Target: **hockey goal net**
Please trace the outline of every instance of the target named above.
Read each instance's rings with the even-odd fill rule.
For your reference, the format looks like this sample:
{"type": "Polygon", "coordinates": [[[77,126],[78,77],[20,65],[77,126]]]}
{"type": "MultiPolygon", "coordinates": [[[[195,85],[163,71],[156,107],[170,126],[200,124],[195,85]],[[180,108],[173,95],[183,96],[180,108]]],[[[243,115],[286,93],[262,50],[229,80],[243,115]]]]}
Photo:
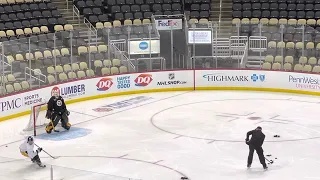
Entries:
{"type": "Polygon", "coordinates": [[[45,118],[46,111],[47,107],[47,104],[45,103],[41,103],[43,104],[38,104],[31,107],[31,112],[28,124],[27,125],[23,130],[26,133],[31,134],[33,131],[33,135],[35,136],[37,135],[37,131],[39,128],[43,128],[44,129],[47,124],[48,124],[50,120],[45,118]]]}

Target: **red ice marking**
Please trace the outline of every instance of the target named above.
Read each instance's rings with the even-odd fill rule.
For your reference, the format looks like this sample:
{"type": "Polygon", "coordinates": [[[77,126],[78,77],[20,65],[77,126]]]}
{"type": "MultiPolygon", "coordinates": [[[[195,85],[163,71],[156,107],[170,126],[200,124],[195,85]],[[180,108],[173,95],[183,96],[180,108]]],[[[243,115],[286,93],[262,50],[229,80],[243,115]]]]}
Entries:
{"type": "Polygon", "coordinates": [[[263,118],[260,117],[248,117],[249,120],[259,120],[263,118]]]}

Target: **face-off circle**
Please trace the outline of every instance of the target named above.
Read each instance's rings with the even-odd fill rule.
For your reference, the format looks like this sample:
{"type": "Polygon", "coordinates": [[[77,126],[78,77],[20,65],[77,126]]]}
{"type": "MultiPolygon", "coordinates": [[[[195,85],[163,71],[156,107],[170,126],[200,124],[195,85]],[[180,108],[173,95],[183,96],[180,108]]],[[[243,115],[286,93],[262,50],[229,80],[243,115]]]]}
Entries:
{"type": "Polygon", "coordinates": [[[320,138],[320,129],[318,130],[309,124],[317,124],[319,119],[311,114],[319,108],[317,102],[304,102],[285,99],[247,99],[233,99],[204,101],[178,105],[176,106],[164,109],[154,114],[151,118],[151,122],[153,126],[162,131],[168,133],[181,137],[186,137],[196,139],[214,141],[239,142],[243,143],[243,136],[250,130],[252,130],[259,126],[263,127],[263,131],[266,135],[266,142],[273,142],[296,141],[315,139],[320,138]],[[281,138],[273,139],[273,134],[281,134],[281,138]],[[302,106],[309,107],[302,110],[298,108],[302,106]],[[298,109],[293,112],[292,109],[298,109]],[[277,106],[272,105],[277,103],[277,106]]]}

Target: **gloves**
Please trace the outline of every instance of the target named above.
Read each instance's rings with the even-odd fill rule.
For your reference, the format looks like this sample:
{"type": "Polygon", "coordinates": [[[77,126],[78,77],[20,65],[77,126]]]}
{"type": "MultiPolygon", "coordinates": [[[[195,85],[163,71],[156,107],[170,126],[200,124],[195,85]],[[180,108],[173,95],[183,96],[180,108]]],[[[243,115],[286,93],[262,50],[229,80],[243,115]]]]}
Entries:
{"type": "Polygon", "coordinates": [[[37,154],[41,152],[42,150],[43,149],[39,147],[36,151],[37,151],[37,154]]]}
{"type": "Polygon", "coordinates": [[[45,118],[46,116],[47,119],[51,119],[52,115],[52,111],[51,110],[47,110],[45,118]]]}
{"type": "Polygon", "coordinates": [[[248,146],[249,144],[249,139],[245,139],[245,142],[248,146]]]}
{"type": "Polygon", "coordinates": [[[71,115],[70,114],[70,111],[67,110],[67,116],[71,115]]]}

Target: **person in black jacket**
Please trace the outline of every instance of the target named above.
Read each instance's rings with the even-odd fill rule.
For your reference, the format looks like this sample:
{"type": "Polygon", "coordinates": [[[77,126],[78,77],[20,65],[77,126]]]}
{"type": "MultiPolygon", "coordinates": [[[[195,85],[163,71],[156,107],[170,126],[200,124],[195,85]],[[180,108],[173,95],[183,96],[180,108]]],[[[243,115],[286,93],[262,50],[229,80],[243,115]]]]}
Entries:
{"type": "Polygon", "coordinates": [[[257,154],[258,154],[260,162],[263,166],[264,169],[268,169],[267,168],[265,161],[265,157],[264,157],[262,145],[264,141],[265,137],[266,136],[262,133],[262,129],[260,126],[253,130],[248,132],[246,138],[246,144],[249,145],[249,152],[247,164],[247,167],[250,168],[252,163],[253,155],[255,149],[257,154]],[[252,136],[250,140],[249,139],[250,134],[252,136]]]}
{"type": "Polygon", "coordinates": [[[61,120],[62,127],[67,130],[69,130],[71,126],[68,117],[70,113],[67,109],[63,98],[60,95],[56,94],[52,96],[47,104],[47,108],[46,118],[50,119],[50,123],[47,125],[45,129],[48,134],[50,134],[54,128],[59,122],[61,120]]]}

